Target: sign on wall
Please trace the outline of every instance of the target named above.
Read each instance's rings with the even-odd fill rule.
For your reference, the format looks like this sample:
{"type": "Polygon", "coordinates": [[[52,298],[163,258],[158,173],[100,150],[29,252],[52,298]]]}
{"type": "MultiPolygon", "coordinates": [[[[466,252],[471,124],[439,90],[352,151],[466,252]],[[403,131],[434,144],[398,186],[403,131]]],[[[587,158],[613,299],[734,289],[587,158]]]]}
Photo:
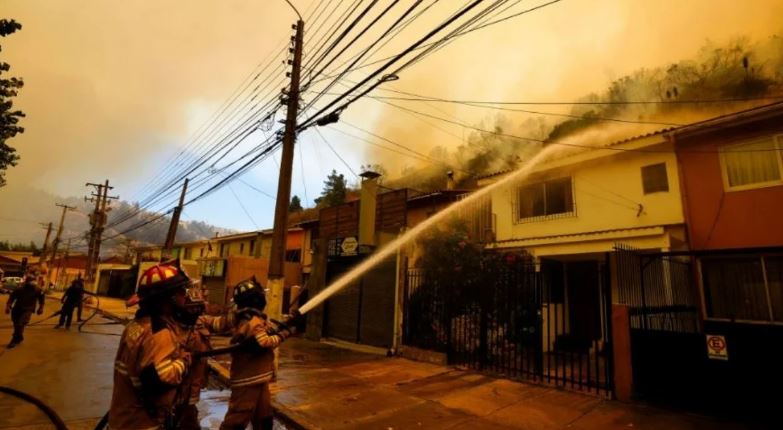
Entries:
{"type": "Polygon", "coordinates": [[[707,350],[709,359],[721,360],[728,361],[728,353],[726,340],[724,335],[711,335],[707,334],[706,337],[707,350]]]}
{"type": "Polygon", "coordinates": [[[327,246],[327,255],[330,257],[356,256],[359,248],[358,242],[356,236],[349,236],[351,237],[333,239],[329,240],[327,246]]]}

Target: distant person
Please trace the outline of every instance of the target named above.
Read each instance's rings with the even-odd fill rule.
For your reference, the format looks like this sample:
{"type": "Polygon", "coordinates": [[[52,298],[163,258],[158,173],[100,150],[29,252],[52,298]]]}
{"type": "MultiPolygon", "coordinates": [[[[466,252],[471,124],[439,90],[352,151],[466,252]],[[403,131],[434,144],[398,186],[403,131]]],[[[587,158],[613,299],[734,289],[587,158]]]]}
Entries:
{"type": "Polygon", "coordinates": [[[6,306],[5,310],[6,314],[11,314],[14,330],[11,341],[8,345],[9,349],[14,347],[21,343],[24,339],[23,335],[25,327],[29,322],[33,312],[35,312],[37,301],[38,305],[37,314],[42,315],[44,306],[44,292],[38,288],[36,281],[34,276],[27,276],[23,285],[12,292],[6,306]]]}
{"type": "Polygon", "coordinates": [[[59,323],[54,327],[55,329],[60,328],[65,325],[66,329],[70,329],[74,310],[79,307],[82,302],[84,295],[84,283],[80,276],[79,278],[75,279],[63,295],[61,299],[62,306],[60,314],[59,323]]]}

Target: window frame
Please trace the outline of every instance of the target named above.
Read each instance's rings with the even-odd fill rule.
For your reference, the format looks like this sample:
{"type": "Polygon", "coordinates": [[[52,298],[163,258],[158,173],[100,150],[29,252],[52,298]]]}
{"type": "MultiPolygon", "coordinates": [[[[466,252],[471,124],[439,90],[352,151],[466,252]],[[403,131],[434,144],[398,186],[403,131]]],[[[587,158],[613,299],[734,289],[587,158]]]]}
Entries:
{"type": "Polygon", "coordinates": [[[770,289],[770,283],[766,259],[772,257],[780,257],[780,254],[774,252],[772,253],[762,253],[749,256],[758,260],[761,264],[761,272],[763,281],[766,301],[766,309],[768,313],[769,320],[759,320],[749,319],[717,317],[711,316],[711,312],[707,305],[707,294],[703,261],[730,259],[740,257],[749,257],[748,255],[734,254],[710,257],[697,258],[698,276],[698,280],[700,287],[701,309],[704,320],[708,321],[725,322],[734,322],[748,324],[783,326],[783,319],[775,320],[775,316],[770,289]]]}
{"type": "Polygon", "coordinates": [[[642,186],[642,191],[643,195],[648,195],[658,193],[666,193],[670,192],[670,183],[668,174],[669,170],[666,161],[656,162],[658,163],[647,164],[640,167],[640,171],[642,186]],[[659,166],[663,166],[666,189],[656,189],[648,192],[645,188],[645,169],[650,169],[659,166]]]}
{"type": "Polygon", "coordinates": [[[774,134],[772,135],[761,136],[751,139],[720,146],[718,151],[723,187],[726,192],[733,192],[765,188],[783,185],[783,134],[774,134]],[[731,186],[729,182],[727,161],[726,160],[726,152],[731,152],[729,149],[760,142],[762,139],[772,138],[773,146],[778,150],[771,152],[777,155],[778,170],[780,175],[780,179],[776,180],[735,186],[731,186]]]}
{"type": "Polygon", "coordinates": [[[577,213],[574,176],[570,175],[545,179],[534,182],[524,183],[514,187],[514,196],[512,210],[512,215],[514,224],[519,224],[575,217],[577,213]],[[540,185],[544,186],[543,195],[544,193],[544,209],[546,212],[546,184],[563,180],[569,180],[571,199],[571,209],[570,211],[553,214],[536,215],[528,217],[521,217],[520,204],[521,204],[520,195],[522,189],[533,186],[540,185]]]}

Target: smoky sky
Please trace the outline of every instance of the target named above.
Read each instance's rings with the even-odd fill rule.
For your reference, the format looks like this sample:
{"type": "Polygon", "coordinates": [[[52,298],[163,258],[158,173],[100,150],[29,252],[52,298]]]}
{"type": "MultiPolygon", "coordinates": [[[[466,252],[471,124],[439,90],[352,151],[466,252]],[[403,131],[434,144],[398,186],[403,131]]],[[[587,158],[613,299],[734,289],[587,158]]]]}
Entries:
{"type": "MultiPolygon", "coordinates": [[[[111,179],[124,197],[133,198],[143,184],[159,171],[265,56],[289,36],[294,16],[283,0],[99,1],[0,0],[0,16],[22,22],[23,30],[2,40],[1,58],[12,65],[11,75],[24,77],[26,84],[15,104],[29,115],[24,121],[26,132],[10,141],[21,157],[19,166],[8,171],[8,180],[67,196],[84,194],[84,183],[111,179]]],[[[781,29],[783,1],[763,0],[736,1],[732,0],[566,0],[537,11],[465,36],[405,71],[391,88],[445,98],[481,100],[572,100],[590,92],[601,91],[611,80],[642,67],[656,67],[691,56],[708,40],[720,42],[743,36],[758,41],[781,29]]],[[[426,152],[437,146],[455,147],[466,134],[460,127],[421,119],[369,98],[352,106],[343,115],[347,122],[426,152]]],[[[354,177],[314,133],[302,133],[295,163],[294,194],[316,198],[325,175],[333,168],[354,177]]],[[[383,163],[391,174],[419,162],[324,129],[324,134],[354,171],[363,163],[383,163]]],[[[186,209],[187,217],[235,228],[255,228],[227,189],[210,197],[211,201],[186,209]]],[[[426,112],[471,123],[491,123],[498,113],[464,106],[420,106],[426,112]]],[[[272,201],[235,182],[234,189],[262,229],[271,223],[272,201]]],[[[263,190],[274,194],[276,165],[272,158],[242,178],[263,190]]],[[[413,35],[442,20],[446,12],[465,2],[450,0],[442,3],[410,29],[413,35]]],[[[387,54],[411,40],[401,35],[397,44],[389,44],[387,54]]],[[[522,1],[512,10],[521,10],[542,3],[522,1]]],[[[293,0],[304,12],[312,2],[293,0]]],[[[343,125],[341,130],[358,133],[343,125]]]]}

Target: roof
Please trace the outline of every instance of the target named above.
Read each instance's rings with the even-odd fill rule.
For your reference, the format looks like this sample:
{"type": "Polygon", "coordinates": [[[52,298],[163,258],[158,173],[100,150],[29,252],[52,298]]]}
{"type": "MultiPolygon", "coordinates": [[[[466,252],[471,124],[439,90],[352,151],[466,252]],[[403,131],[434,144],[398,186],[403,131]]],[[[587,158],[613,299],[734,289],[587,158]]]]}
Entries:
{"type": "MultiPolygon", "coordinates": [[[[658,136],[664,136],[669,135],[675,137],[684,137],[695,133],[707,131],[716,127],[724,127],[751,120],[761,119],[770,115],[778,115],[783,114],[783,102],[777,102],[765,105],[717,116],[703,120],[679,126],[672,126],[625,138],[620,140],[616,140],[600,146],[608,148],[658,136]]],[[[508,168],[478,176],[477,179],[483,179],[509,173],[516,169],[508,168]]],[[[558,144],[557,141],[546,143],[552,145],[558,144]]],[[[563,157],[571,156],[575,154],[568,154],[563,157]]]]}
{"type": "Polygon", "coordinates": [[[414,205],[418,203],[423,203],[432,200],[444,200],[451,201],[456,200],[458,196],[466,194],[472,192],[469,190],[439,190],[434,192],[419,194],[415,195],[408,198],[407,201],[410,204],[414,205]]]}

